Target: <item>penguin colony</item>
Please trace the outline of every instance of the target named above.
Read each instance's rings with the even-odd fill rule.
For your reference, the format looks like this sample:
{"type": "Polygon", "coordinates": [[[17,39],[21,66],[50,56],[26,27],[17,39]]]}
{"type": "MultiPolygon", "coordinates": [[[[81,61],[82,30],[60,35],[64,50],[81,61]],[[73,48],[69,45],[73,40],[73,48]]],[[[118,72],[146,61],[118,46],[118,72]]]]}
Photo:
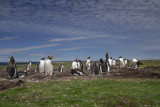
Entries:
{"type": "MultiPolygon", "coordinates": [[[[129,63],[127,59],[123,59],[121,55],[119,58],[119,66],[117,66],[118,64],[116,63],[117,61],[111,57],[109,59],[109,54],[107,51],[105,54],[105,59],[104,61],[101,57],[99,61],[97,61],[91,66],[90,56],[87,57],[86,64],[86,70],[92,71],[91,72],[91,74],[100,75],[104,72],[109,73],[111,68],[114,67],[118,67],[122,68],[129,67],[129,63]]],[[[52,59],[54,59],[54,56],[53,58],[51,54],[50,57],[49,55],[45,61],[45,57],[42,57],[39,64],[36,65],[35,72],[39,72],[47,76],[52,76],[54,71],[52,63],[52,59]]],[[[7,66],[7,67],[6,71],[8,76],[6,77],[9,79],[20,77],[19,73],[17,71],[16,64],[15,60],[13,56],[9,56],[10,60],[7,66]]],[[[71,70],[71,74],[73,75],[77,75],[81,76],[85,74],[83,70],[83,65],[82,61],[77,58],[72,63],[71,70]]],[[[132,68],[136,69],[139,65],[144,65],[141,62],[134,58],[135,59],[132,59],[130,64],[130,68],[132,68]]],[[[32,63],[31,60],[27,65],[24,71],[25,77],[31,71],[31,67],[32,63]]],[[[64,72],[64,65],[61,65],[58,69],[59,72],[64,72]]]]}

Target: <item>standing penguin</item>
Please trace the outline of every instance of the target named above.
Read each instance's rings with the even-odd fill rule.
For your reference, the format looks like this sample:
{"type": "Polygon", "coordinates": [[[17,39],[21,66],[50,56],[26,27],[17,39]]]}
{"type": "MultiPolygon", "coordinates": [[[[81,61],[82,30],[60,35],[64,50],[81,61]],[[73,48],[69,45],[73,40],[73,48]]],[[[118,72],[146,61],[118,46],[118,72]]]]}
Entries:
{"type": "Polygon", "coordinates": [[[114,68],[116,65],[116,61],[117,60],[113,59],[113,64],[114,68]]]}
{"type": "Polygon", "coordinates": [[[88,56],[86,63],[86,69],[89,70],[90,70],[90,65],[91,67],[90,60],[90,56],[88,56]]]}
{"type": "Polygon", "coordinates": [[[58,69],[59,72],[63,72],[63,67],[64,69],[63,63],[58,69]]]}
{"type": "Polygon", "coordinates": [[[111,56],[108,60],[109,60],[109,63],[111,67],[113,64],[113,60],[111,56]]]}
{"type": "Polygon", "coordinates": [[[105,68],[106,72],[110,72],[110,66],[111,66],[109,62],[109,53],[107,51],[105,57],[106,55],[105,66],[106,70],[105,68]]]}
{"type": "Polygon", "coordinates": [[[45,71],[44,64],[45,66],[45,57],[42,57],[40,61],[39,67],[39,71],[40,73],[44,73],[45,71]]]}
{"type": "Polygon", "coordinates": [[[27,76],[27,74],[31,71],[31,67],[32,63],[30,60],[29,63],[28,63],[24,72],[26,73],[25,76],[27,76]]]}
{"type": "Polygon", "coordinates": [[[36,64],[35,71],[35,72],[39,72],[39,64],[40,63],[36,64]]]}
{"type": "Polygon", "coordinates": [[[127,66],[128,61],[125,57],[124,62],[125,66],[127,66]]]}
{"type": "Polygon", "coordinates": [[[119,58],[120,64],[120,68],[123,68],[125,65],[123,58],[120,56],[119,58]]]}
{"type": "Polygon", "coordinates": [[[48,57],[45,61],[44,66],[44,70],[46,75],[52,76],[53,72],[53,69],[52,60],[50,60],[55,58],[51,56],[51,55],[49,56],[48,57]]]}
{"type": "Polygon", "coordinates": [[[8,79],[16,78],[17,76],[17,72],[16,63],[13,56],[9,56],[10,60],[10,61],[7,66],[6,72],[8,73],[8,79]]]}
{"type": "Polygon", "coordinates": [[[101,75],[103,71],[104,72],[105,72],[105,68],[103,59],[101,57],[100,60],[95,62],[92,66],[91,69],[91,73],[97,75],[101,75]]]}

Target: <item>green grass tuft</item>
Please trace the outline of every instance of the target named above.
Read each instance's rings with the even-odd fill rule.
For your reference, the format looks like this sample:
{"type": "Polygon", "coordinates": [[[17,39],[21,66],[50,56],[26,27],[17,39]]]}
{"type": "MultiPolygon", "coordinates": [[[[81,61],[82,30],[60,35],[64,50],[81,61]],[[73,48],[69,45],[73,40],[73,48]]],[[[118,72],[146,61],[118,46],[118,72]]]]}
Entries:
{"type": "Polygon", "coordinates": [[[160,86],[160,80],[156,79],[123,79],[117,80],[109,79],[105,80],[103,79],[99,79],[97,80],[92,80],[84,81],[80,80],[66,81],[53,81],[37,83],[27,83],[27,87],[22,87],[9,89],[0,92],[0,105],[4,106],[5,105],[25,106],[56,106],[54,107],[61,106],[69,107],[72,106],[88,107],[99,106],[97,107],[104,106],[156,106],[160,105],[160,90],[159,92],[160,86]]]}

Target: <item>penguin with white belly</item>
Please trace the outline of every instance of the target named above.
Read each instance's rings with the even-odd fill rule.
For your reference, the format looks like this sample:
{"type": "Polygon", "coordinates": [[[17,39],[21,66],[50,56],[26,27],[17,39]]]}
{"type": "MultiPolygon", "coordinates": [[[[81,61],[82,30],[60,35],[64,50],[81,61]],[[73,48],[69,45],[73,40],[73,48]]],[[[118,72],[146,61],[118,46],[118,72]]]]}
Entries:
{"type": "Polygon", "coordinates": [[[113,59],[113,64],[114,68],[116,65],[116,61],[117,60],[113,59]]]}
{"type": "Polygon", "coordinates": [[[113,67],[113,60],[111,56],[108,60],[111,67],[112,65],[113,67]]]}
{"type": "Polygon", "coordinates": [[[124,62],[125,66],[127,66],[128,61],[125,57],[124,62]]]}
{"type": "Polygon", "coordinates": [[[29,63],[28,63],[24,72],[25,72],[25,75],[26,77],[31,70],[31,67],[32,63],[30,60],[29,63]]]}
{"type": "Polygon", "coordinates": [[[90,61],[91,63],[90,58],[90,56],[88,56],[86,63],[86,69],[89,70],[90,70],[90,65],[91,67],[90,61]]]}
{"type": "Polygon", "coordinates": [[[13,56],[9,56],[10,60],[10,62],[8,63],[6,71],[8,75],[8,79],[16,78],[18,75],[17,74],[17,70],[16,63],[13,56]]]}
{"type": "Polygon", "coordinates": [[[135,59],[132,59],[131,63],[131,67],[135,69],[138,67],[140,66],[138,65],[143,65],[143,63],[134,58],[135,59]]]}
{"type": "Polygon", "coordinates": [[[105,64],[105,71],[109,73],[110,71],[111,66],[109,62],[109,52],[104,53],[106,54],[105,57],[106,57],[105,64]]]}
{"type": "Polygon", "coordinates": [[[45,66],[44,68],[45,62],[45,57],[42,57],[39,64],[39,71],[40,73],[44,73],[45,71],[45,66]]]}
{"type": "Polygon", "coordinates": [[[58,69],[59,72],[63,72],[63,67],[64,69],[63,63],[58,69]]]}
{"type": "Polygon", "coordinates": [[[52,60],[50,60],[55,58],[51,56],[51,55],[49,56],[48,57],[45,61],[44,66],[45,75],[47,75],[52,76],[53,72],[53,69],[52,60]]]}
{"type": "Polygon", "coordinates": [[[39,72],[39,64],[40,63],[36,64],[35,71],[35,72],[39,72]]]}
{"type": "Polygon", "coordinates": [[[125,65],[125,63],[122,57],[120,55],[119,59],[120,63],[120,68],[123,68],[125,65]]]}

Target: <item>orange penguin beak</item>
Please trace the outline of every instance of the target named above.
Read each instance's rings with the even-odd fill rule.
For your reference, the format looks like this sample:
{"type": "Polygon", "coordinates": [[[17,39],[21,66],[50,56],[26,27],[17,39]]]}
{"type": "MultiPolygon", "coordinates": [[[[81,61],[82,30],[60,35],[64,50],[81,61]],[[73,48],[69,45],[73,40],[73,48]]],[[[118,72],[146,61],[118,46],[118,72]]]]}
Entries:
{"type": "Polygon", "coordinates": [[[54,57],[50,57],[53,59],[54,59],[54,57]]]}

